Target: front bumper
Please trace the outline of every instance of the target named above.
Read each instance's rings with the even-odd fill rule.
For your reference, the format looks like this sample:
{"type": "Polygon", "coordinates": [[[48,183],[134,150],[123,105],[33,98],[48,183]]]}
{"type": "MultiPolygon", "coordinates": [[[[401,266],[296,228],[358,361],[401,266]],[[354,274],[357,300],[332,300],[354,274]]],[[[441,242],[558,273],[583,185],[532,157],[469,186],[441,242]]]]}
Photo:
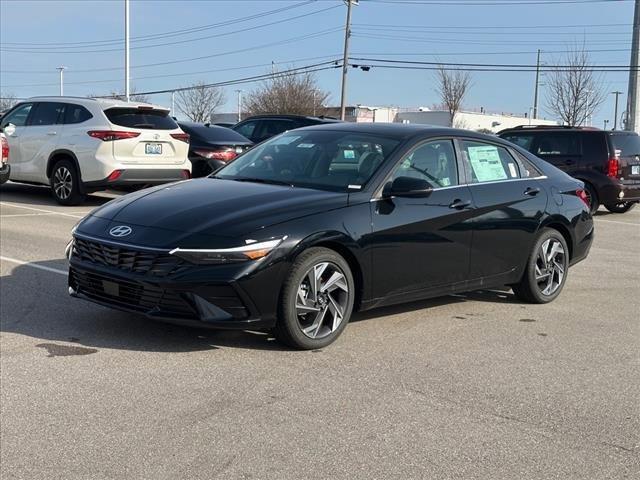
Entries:
{"type": "Polygon", "coordinates": [[[139,169],[134,168],[130,169],[123,169],[119,177],[114,180],[109,180],[109,177],[96,181],[83,182],[85,190],[89,192],[117,186],[146,185],[156,185],[184,180],[191,177],[185,173],[190,171],[186,168],[156,169],[139,169]]]}
{"type": "Polygon", "coordinates": [[[221,267],[200,266],[194,265],[167,254],[132,250],[88,241],[76,238],[69,252],[69,292],[71,296],[82,298],[98,304],[125,311],[142,314],[152,319],[176,324],[227,329],[271,329],[275,324],[281,278],[282,264],[276,263],[246,274],[247,266],[242,264],[232,264],[221,267]]]}

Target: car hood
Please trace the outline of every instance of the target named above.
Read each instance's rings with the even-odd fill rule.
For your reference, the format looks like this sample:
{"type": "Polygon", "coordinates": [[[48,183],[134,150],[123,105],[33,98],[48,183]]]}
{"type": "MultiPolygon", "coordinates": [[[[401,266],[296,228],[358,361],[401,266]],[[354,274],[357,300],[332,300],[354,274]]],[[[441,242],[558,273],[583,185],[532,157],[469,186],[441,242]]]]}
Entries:
{"type": "Polygon", "coordinates": [[[202,178],[156,187],[130,194],[108,203],[96,210],[78,226],[78,233],[111,240],[157,247],[172,245],[193,247],[203,242],[211,243],[213,237],[217,238],[216,245],[234,245],[239,237],[256,232],[263,228],[305,216],[347,206],[348,194],[284,186],[208,178],[202,178]],[[133,232],[122,239],[108,234],[113,227],[122,225],[131,227],[133,232]]]}

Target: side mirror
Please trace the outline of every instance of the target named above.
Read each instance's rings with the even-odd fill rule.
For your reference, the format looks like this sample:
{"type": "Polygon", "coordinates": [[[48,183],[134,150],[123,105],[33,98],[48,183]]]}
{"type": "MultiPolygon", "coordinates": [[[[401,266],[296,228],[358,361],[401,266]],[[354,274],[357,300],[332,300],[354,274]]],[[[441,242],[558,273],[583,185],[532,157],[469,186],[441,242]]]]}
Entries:
{"type": "Polygon", "coordinates": [[[388,182],[383,189],[383,197],[388,198],[393,196],[400,197],[416,198],[427,197],[432,193],[433,188],[426,180],[417,178],[400,176],[391,182],[388,182]]]}
{"type": "Polygon", "coordinates": [[[7,123],[2,130],[6,135],[11,136],[15,133],[16,129],[15,125],[11,123],[7,123]]]}

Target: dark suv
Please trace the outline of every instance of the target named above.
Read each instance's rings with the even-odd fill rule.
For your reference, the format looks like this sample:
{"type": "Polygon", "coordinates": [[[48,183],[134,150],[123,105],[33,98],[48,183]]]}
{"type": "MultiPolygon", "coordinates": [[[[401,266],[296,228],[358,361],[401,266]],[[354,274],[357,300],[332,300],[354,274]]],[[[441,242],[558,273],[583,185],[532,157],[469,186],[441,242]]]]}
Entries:
{"type": "Polygon", "coordinates": [[[583,182],[593,213],[602,203],[610,212],[623,213],[631,209],[640,199],[640,137],[636,132],[618,131],[605,131],[594,128],[567,127],[557,126],[548,127],[536,126],[522,126],[498,132],[499,136],[527,150],[583,182]]]}
{"type": "Polygon", "coordinates": [[[280,133],[302,127],[320,124],[340,122],[337,119],[328,117],[300,116],[296,115],[258,115],[247,118],[230,128],[257,144],[280,133]]]}

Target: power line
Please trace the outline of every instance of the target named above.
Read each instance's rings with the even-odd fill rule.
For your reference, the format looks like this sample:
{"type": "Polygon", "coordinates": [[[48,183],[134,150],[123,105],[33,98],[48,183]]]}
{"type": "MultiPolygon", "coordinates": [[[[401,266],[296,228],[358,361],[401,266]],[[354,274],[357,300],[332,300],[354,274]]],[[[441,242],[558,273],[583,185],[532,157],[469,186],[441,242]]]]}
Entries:
{"type": "MultiPolygon", "coordinates": [[[[394,60],[374,58],[353,57],[349,57],[349,61],[380,62],[395,64],[428,65],[440,67],[441,66],[446,67],[450,66],[461,67],[481,67],[504,68],[537,68],[537,64],[500,64],[478,63],[440,62],[442,61],[433,62],[406,60],[394,60]]],[[[629,71],[628,65],[594,65],[587,65],[587,70],[598,69],[605,70],[612,69],[612,71],[629,71]]],[[[540,65],[540,70],[563,70],[567,69],[576,70],[572,65],[560,65],[540,65]]]]}
{"type": "Polygon", "coordinates": [[[425,0],[368,0],[368,3],[399,4],[420,5],[460,6],[509,6],[532,5],[551,5],[574,4],[605,3],[628,1],[631,0],[527,0],[517,1],[513,0],[497,1],[465,1],[451,0],[447,1],[425,0]]]}
{"type": "MultiPolygon", "coordinates": [[[[242,30],[237,30],[194,38],[177,41],[166,42],[150,45],[145,45],[131,48],[132,50],[153,48],[170,45],[176,45],[236,34],[242,34],[246,32],[272,26],[325,12],[340,7],[340,5],[336,5],[326,8],[291,17],[246,28],[242,30]]],[[[118,52],[122,50],[121,48],[110,49],[92,50],[73,51],[45,50],[45,47],[35,47],[27,49],[23,49],[11,47],[7,48],[0,47],[1,51],[18,53],[75,54],[118,52]]]]}
{"type": "Polygon", "coordinates": [[[446,26],[440,25],[411,25],[381,24],[359,23],[354,23],[353,26],[382,27],[414,28],[423,29],[462,29],[466,30],[473,29],[489,29],[493,30],[498,29],[528,29],[551,28],[563,29],[570,28],[578,28],[631,27],[632,23],[618,23],[596,24],[584,24],[562,25],[504,25],[479,25],[470,26],[450,25],[446,26]]]}

